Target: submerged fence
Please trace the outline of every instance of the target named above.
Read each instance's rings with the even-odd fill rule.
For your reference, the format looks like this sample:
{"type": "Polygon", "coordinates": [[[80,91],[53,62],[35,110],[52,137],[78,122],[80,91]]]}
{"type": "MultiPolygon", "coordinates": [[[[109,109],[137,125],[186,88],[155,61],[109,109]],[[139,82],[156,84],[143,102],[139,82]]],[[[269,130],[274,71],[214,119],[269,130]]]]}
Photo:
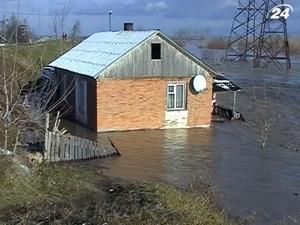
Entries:
{"type": "Polygon", "coordinates": [[[110,139],[107,136],[107,141],[99,144],[90,140],[78,137],[71,135],[64,135],[57,132],[53,132],[47,131],[45,138],[45,152],[44,157],[46,161],[51,162],[71,161],[92,159],[101,158],[120,155],[119,151],[116,148],[110,139]]]}

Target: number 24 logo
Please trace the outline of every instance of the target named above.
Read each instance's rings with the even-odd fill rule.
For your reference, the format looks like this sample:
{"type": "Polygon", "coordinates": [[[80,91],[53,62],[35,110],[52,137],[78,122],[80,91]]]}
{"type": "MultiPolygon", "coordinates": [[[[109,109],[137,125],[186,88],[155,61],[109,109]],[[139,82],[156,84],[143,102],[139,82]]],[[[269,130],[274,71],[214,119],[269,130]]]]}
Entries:
{"type": "Polygon", "coordinates": [[[270,16],[271,14],[270,19],[275,20],[279,20],[280,18],[284,18],[286,21],[290,15],[291,12],[293,12],[293,7],[291,5],[287,4],[282,4],[280,5],[279,5],[270,10],[269,14],[270,16]]]}

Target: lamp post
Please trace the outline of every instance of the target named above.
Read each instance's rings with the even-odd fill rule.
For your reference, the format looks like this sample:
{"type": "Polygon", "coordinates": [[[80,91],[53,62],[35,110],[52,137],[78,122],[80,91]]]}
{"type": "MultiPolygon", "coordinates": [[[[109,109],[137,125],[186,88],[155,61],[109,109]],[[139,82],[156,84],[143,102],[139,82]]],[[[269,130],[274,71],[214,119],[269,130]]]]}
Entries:
{"type": "Polygon", "coordinates": [[[109,31],[112,31],[112,27],[111,20],[112,13],[111,9],[108,13],[109,17],[109,31]]]}

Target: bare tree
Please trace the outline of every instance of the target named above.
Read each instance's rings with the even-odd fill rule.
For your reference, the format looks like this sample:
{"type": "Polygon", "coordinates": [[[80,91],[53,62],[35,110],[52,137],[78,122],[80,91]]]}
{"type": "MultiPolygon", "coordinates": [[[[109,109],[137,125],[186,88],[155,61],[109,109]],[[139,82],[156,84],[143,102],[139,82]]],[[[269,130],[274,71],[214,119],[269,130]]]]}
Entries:
{"type": "MultiPolygon", "coordinates": [[[[15,153],[17,148],[21,142],[22,137],[30,131],[36,134],[39,138],[42,141],[45,133],[45,128],[44,124],[47,113],[56,111],[73,90],[74,84],[76,78],[74,78],[59,99],[54,98],[59,86],[55,76],[36,80],[34,75],[31,76],[25,73],[20,72],[21,69],[19,64],[14,68],[12,65],[11,58],[6,56],[7,52],[2,48],[1,68],[5,68],[1,70],[0,91],[0,150],[3,149],[7,152],[11,153],[15,153]]],[[[63,110],[67,111],[70,110],[66,108],[63,110]]],[[[30,67],[34,65],[29,65],[30,67]]]]}
{"type": "Polygon", "coordinates": [[[80,26],[80,22],[77,20],[74,24],[71,30],[71,35],[72,45],[73,47],[76,42],[81,32],[80,26]]]}
{"type": "Polygon", "coordinates": [[[61,49],[61,55],[63,52],[63,39],[62,37],[65,32],[65,23],[69,9],[69,1],[67,2],[65,2],[63,7],[61,10],[57,10],[56,13],[56,14],[53,19],[52,22],[51,26],[56,39],[61,39],[60,45],[61,49]]]}
{"type": "Polygon", "coordinates": [[[263,87],[258,88],[254,84],[253,87],[253,95],[254,105],[256,116],[256,127],[258,127],[258,131],[260,132],[260,136],[259,141],[261,145],[262,149],[265,149],[268,142],[269,136],[271,135],[273,119],[275,119],[270,115],[269,110],[271,108],[270,103],[267,98],[267,92],[266,94],[267,89],[265,80],[264,83],[263,87]],[[260,94],[261,98],[257,97],[260,90],[260,94]]]}
{"type": "MultiPolygon", "coordinates": [[[[10,53],[4,48],[2,48],[1,66],[1,70],[0,95],[0,133],[3,137],[3,148],[6,150],[13,147],[15,152],[16,147],[19,140],[20,134],[25,126],[28,126],[29,119],[29,115],[25,105],[23,104],[22,97],[23,90],[22,86],[26,83],[26,79],[24,77],[25,73],[20,71],[22,69],[16,66],[16,55],[6,55],[10,53]],[[8,145],[13,144],[13,146],[8,145]]],[[[31,65],[28,66],[31,67],[31,65]]]]}
{"type": "MultiPolygon", "coordinates": [[[[69,0],[67,4],[65,1],[64,5],[63,10],[62,8],[60,19],[61,32],[62,36],[65,32],[64,29],[65,31],[65,22],[69,8],[69,0]]],[[[63,38],[61,38],[61,46],[60,44],[61,49],[60,53],[63,54],[63,38]]]]}
{"type": "MultiPolygon", "coordinates": [[[[244,87],[242,94],[240,94],[240,100],[243,102],[247,102],[247,104],[240,104],[241,109],[245,114],[247,111],[247,120],[245,124],[251,133],[250,135],[245,129],[244,131],[244,127],[240,127],[239,131],[248,138],[253,141],[257,143],[260,148],[264,150],[270,145],[274,144],[271,140],[275,133],[276,127],[275,129],[274,125],[278,119],[277,113],[273,113],[272,110],[275,106],[271,99],[268,96],[268,92],[271,90],[263,79],[260,84],[255,83],[255,80],[250,86],[244,87]]],[[[279,94],[281,89],[276,89],[279,94]]]]}
{"type": "MultiPolygon", "coordinates": [[[[69,83],[62,97],[55,99],[54,97],[57,92],[59,84],[55,76],[44,77],[42,80],[38,75],[39,71],[36,61],[27,60],[19,57],[16,53],[20,47],[17,45],[13,47],[1,47],[0,68],[0,152],[2,148],[7,152],[16,152],[16,150],[23,138],[25,133],[32,131],[43,140],[43,136],[45,132],[45,127],[44,125],[47,112],[54,112],[58,107],[73,90],[75,79],[69,83]]],[[[29,46],[26,51],[30,51],[29,46]]],[[[65,111],[69,110],[65,106],[65,111]]],[[[27,144],[23,142],[22,144],[27,144]]]]}
{"type": "Polygon", "coordinates": [[[55,38],[58,39],[59,37],[59,16],[60,15],[56,14],[53,19],[52,22],[52,27],[55,38]]]}

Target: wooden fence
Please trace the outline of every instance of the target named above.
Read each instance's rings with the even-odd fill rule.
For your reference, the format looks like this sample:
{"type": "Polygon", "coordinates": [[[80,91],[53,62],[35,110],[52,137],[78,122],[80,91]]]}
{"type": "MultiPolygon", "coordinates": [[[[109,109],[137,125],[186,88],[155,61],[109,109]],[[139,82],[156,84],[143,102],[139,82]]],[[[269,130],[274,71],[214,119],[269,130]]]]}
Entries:
{"type": "Polygon", "coordinates": [[[114,145],[107,136],[107,142],[99,144],[90,140],[70,135],[64,135],[57,132],[53,132],[47,131],[45,138],[45,152],[44,156],[46,161],[51,162],[71,161],[92,159],[97,158],[101,158],[113,156],[120,154],[114,145]]]}

